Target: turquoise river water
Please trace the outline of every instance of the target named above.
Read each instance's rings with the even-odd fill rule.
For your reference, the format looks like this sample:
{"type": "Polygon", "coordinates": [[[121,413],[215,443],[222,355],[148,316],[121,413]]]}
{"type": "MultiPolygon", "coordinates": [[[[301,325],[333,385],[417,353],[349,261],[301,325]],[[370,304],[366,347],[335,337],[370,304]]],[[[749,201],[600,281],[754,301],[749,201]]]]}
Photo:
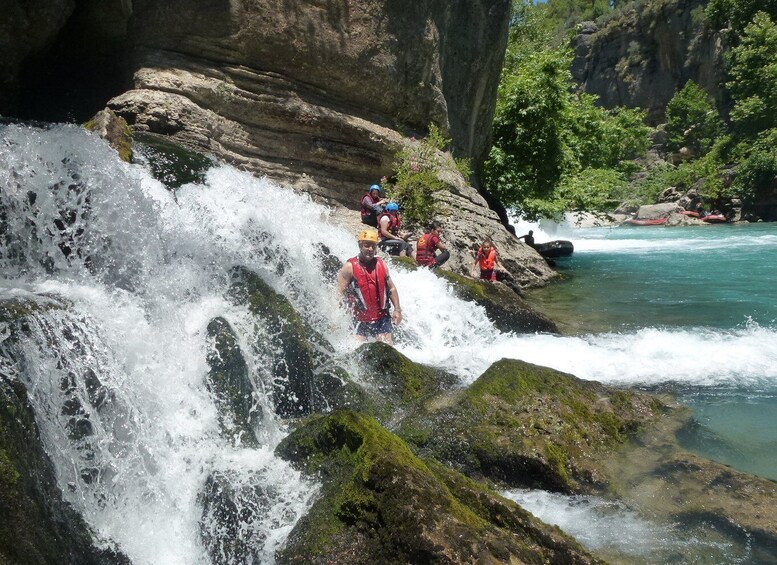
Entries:
{"type": "MultiPolygon", "coordinates": [[[[695,410],[696,426],[681,439],[685,445],[709,457],[762,476],[777,480],[777,357],[774,350],[777,327],[777,225],[767,224],[682,227],[628,227],[548,230],[536,239],[571,239],[575,245],[574,256],[559,260],[557,266],[565,280],[533,295],[532,300],[555,318],[568,321],[566,329],[569,333],[620,336],[634,348],[634,362],[645,366],[651,377],[645,388],[671,392],[695,410]]],[[[632,384],[640,385],[639,370],[623,368],[632,384]]]]}

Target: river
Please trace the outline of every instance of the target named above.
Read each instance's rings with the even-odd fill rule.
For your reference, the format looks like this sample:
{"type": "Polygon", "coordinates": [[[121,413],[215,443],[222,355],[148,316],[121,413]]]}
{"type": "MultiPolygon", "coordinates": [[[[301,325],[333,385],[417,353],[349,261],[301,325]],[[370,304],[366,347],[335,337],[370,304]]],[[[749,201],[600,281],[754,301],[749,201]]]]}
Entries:
{"type": "MultiPolygon", "coordinates": [[[[327,208],[270,182],[217,163],[198,181],[180,186],[174,194],[152,176],[146,163],[123,164],[105,143],[75,126],[0,125],[0,205],[4,221],[0,251],[0,298],[23,298],[62,305],[37,314],[18,378],[27,385],[46,447],[53,460],[64,496],[81,512],[105,544],[115,544],[137,564],[193,564],[210,562],[201,537],[203,529],[218,537],[221,526],[216,516],[203,515],[201,494],[205,480],[215,472],[226,476],[237,492],[262,490],[266,503],[240,531],[262,562],[269,562],[319,488],[273,455],[273,448],[289,432],[284,422],[274,416],[266,397],[257,400],[269,416],[262,424],[260,450],[236,447],[220,438],[215,406],[205,386],[208,322],[219,315],[233,325],[259,391],[270,381],[263,352],[249,346],[264,339],[246,310],[228,300],[229,272],[234,265],[244,265],[258,273],[330,341],[341,363],[358,379],[348,321],[324,275],[318,257],[321,242],[341,261],[357,253],[354,236],[332,222],[327,208]],[[89,435],[74,434],[65,408],[76,396],[83,405],[90,403],[90,376],[95,374],[110,393],[110,401],[91,414],[89,435]]],[[[393,268],[405,319],[397,336],[398,349],[413,359],[452,371],[466,387],[497,359],[518,358],[610,384],[673,392],[695,409],[699,427],[684,439],[688,446],[736,467],[774,478],[776,382],[777,378],[774,291],[776,230],[770,226],[713,226],[675,230],[665,228],[572,230],[561,234],[575,241],[576,253],[558,265],[567,280],[530,296],[532,301],[563,323],[564,335],[513,335],[496,331],[480,306],[458,300],[446,282],[429,272],[393,268]]],[[[544,506],[558,510],[567,502],[554,500],[544,506]]],[[[538,241],[559,235],[537,232],[538,241]]],[[[528,497],[546,501],[539,492],[528,497]]]]}

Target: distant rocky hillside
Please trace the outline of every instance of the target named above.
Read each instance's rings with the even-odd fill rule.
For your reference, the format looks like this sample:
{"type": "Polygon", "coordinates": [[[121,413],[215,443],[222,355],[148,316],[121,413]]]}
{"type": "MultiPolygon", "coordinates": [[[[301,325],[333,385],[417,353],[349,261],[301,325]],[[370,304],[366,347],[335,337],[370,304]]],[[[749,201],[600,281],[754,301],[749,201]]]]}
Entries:
{"type": "Polygon", "coordinates": [[[598,95],[604,107],[624,106],[645,108],[652,123],[662,122],[666,105],[672,97],[690,78],[721,102],[722,58],[725,47],[725,33],[706,30],[704,24],[704,10],[707,0],[641,0],[627,4],[599,25],[589,21],[580,25],[578,35],[573,39],[574,57],[571,73],[585,92],[598,95]]]}

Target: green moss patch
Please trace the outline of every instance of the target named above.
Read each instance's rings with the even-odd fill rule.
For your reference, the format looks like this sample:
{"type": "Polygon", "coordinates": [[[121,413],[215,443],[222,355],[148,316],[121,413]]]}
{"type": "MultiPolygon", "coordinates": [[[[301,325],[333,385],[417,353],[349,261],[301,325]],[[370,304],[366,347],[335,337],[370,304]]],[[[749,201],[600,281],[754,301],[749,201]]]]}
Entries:
{"type": "Polygon", "coordinates": [[[153,176],[170,189],[175,189],[185,184],[194,183],[203,184],[207,170],[213,166],[213,160],[207,156],[175,143],[166,138],[150,134],[138,135],[136,143],[136,153],[143,156],[148,165],[153,176]]]}
{"type": "Polygon", "coordinates": [[[414,455],[403,441],[380,426],[373,418],[347,411],[338,411],[327,416],[311,419],[285,439],[276,450],[278,454],[323,483],[320,496],[306,516],[301,519],[290,536],[286,547],[278,556],[279,563],[315,562],[326,559],[331,562],[351,561],[348,556],[359,555],[359,562],[403,563],[423,562],[553,562],[556,555],[577,556],[571,562],[594,562],[578,545],[555,529],[532,520],[515,505],[466,478],[433,462],[426,462],[414,455]],[[554,539],[557,543],[550,549],[541,539],[554,539]],[[520,522],[525,528],[512,527],[520,522]]]}
{"type": "Polygon", "coordinates": [[[414,362],[389,345],[379,342],[363,344],[356,352],[358,362],[362,369],[362,378],[373,386],[394,408],[412,405],[455,385],[457,381],[456,376],[414,362]]]}
{"type": "Polygon", "coordinates": [[[422,454],[433,457],[471,476],[484,476],[516,486],[567,492],[606,490],[609,479],[600,464],[600,457],[617,449],[649,422],[661,415],[661,405],[654,397],[610,388],[547,368],[519,361],[504,359],[495,363],[449,406],[412,415],[401,423],[397,432],[422,454]]]}

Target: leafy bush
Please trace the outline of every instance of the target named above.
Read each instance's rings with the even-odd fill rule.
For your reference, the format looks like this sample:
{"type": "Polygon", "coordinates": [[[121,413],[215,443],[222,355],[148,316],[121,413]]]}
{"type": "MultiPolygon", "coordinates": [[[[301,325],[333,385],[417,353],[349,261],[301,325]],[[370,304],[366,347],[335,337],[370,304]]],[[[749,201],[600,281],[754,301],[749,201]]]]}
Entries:
{"type": "Polygon", "coordinates": [[[748,155],[737,167],[737,174],[732,185],[732,192],[746,202],[753,203],[760,199],[774,197],[777,186],[777,128],[764,133],[758,141],[749,148],[748,155]]]}
{"type": "Polygon", "coordinates": [[[751,137],[764,130],[777,127],[777,66],[774,61],[774,54],[777,50],[777,27],[765,12],[757,12],[751,24],[745,28],[741,43],[730,52],[730,73],[731,79],[726,85],[735,104],[730,116],[734,124],[736,133],[741,136],[751,137]]]}
{"type": "Polygon", "coordinates": [[[707,153],[724,130],[724,125],[712,100],[706,92],[693,81],[689,80],[681,90],[677,92],[667,105],[666,114],[667,118],[666,131],[668,137],[665,147],[672,152],[684,147],[689,147],[698,155],[703,155],[707,153]]]}
{"type": "Polygon", "coordinates": [[[581,171],[575,175],[566,177],[562,181],[559,189],[559,193],[564,203],[564,210],[609,210],[613,209],[626,198],[628,185],[623,175],[614,169],[603,169],[589,168],[581,171]]]}
{"type": "Polygon", "coordinates": [[[470,174],[469,161],[465,159],[454,160],[450,155],[444,156],[439,153],[449,147],[450,140],[446,139],[437,126],[431,124],[426,138],[419,140],[413,139],[395,154],[393,183],[384,178],[382,183],[389,198],[399,203],[403,211],[403,218],[407,223],[427,224],[439,213],[434,193],[445,188],[445,184],[438,177],[439,170],[446,166],[457,169],[466,179],[470,174]]]}
{"type": "Polygon", "coordinates": [[[764,12],[773,18],[777,18],[777,0],[710,0],[706,9],[706,20],[713,28],[718,29],[729,27],[738,35],[753,20],[755,14],[760,11],[764,12]]]}

